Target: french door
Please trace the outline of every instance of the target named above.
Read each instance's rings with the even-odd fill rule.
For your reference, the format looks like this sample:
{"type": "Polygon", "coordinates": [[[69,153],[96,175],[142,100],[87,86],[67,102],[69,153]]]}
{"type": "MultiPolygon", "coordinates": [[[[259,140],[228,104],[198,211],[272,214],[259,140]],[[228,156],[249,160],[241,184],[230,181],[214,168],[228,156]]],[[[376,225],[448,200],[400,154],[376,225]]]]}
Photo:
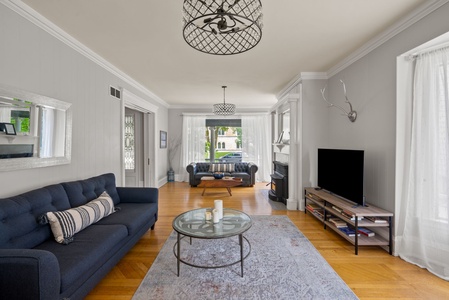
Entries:
{"type": "Polygon", "coordinates": [[[144,163],[143,122],[143,113],[129,108],[125,108],[124,141],[124,154],[125,176],[125,186],[130,187],[144,187],[144,163]]]}

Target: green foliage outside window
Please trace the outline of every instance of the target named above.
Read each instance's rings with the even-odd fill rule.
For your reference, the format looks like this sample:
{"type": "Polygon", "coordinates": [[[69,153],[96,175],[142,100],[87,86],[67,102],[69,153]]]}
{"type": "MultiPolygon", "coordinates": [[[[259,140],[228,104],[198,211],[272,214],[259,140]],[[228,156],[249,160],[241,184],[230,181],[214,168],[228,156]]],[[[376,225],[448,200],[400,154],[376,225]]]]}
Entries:
{"type": "Polygon", "coordinates": [[[11,123],[15,125],[14,126],[17,132],[25,133],[29,133],[30,131],[30,119],[28,118],[11,118],[11,123]],[[19,124],[21,125],[18,125],[19,124]]]}

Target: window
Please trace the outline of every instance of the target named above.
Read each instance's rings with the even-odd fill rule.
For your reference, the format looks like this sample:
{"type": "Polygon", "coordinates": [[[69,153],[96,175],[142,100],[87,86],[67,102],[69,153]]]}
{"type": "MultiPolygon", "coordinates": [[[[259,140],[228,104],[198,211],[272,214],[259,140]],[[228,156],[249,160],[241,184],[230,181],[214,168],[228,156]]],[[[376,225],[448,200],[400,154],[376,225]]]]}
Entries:
{"type": "MultiPolygon", "coordinates": [[[[241,142],[242,136],[241,123],[241,119],[206,119],[206,146],[205,161],[220,161],[221,158],[226,155],[237,151],[241,151],[241,142]]],[[[241,162],[241,156],[239,160],[241,162]]]]}

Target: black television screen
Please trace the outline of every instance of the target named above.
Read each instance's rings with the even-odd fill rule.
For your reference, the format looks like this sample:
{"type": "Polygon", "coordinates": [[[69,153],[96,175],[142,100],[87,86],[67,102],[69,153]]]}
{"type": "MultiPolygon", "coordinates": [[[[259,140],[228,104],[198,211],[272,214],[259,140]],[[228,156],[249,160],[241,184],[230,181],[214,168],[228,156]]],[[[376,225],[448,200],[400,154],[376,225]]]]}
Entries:
{"type": "Polygon", "coordinates": [[[318,151],[318,186],[323,189],[333,194],[360,205],[364,205],[364,150],[328,149],[320,149],[318,151]]]}

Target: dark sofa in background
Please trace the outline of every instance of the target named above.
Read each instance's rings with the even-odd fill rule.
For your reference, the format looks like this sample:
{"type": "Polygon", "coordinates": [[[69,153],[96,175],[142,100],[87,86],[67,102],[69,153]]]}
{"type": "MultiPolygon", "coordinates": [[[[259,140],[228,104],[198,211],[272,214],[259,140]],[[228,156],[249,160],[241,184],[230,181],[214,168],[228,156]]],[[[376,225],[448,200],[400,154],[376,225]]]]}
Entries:
{"type": "Polygon", "coordinates": [[[154,188],[132,188],[116,187],[114,174],[104,174],[89,179],[62,183],[48,186],[9,198],[0,199],[0,298],[5,299],[46,299],[50,300],[61,299],[83,299],[89,292],[121,259],[150,228],[154,229],[158,214],[158,190],[154,188]],[[104,191],[108,192],[118,210],[74,235],[74,242],[67,245],[56,243],[49,224],[43,225],[38,223],[38,218],[43,214],[50,211],[61,211],[83,205],[101,195],[104,191]]]}
{"type": "MultiPolygon", "coordinates": [[[[258,168],[256,164],[249,162],[238,162],[240,163],[235,163],[233,167],[234,171],[230,172],[224,172],[224,176],[231,176],[237,178],[242,178],[242,186],[253,186],[255,183],[255,173],[257,172],[258,168]]],[[[212,163],[206,162],[192,162],[185,168],[189,174],[189,183],[192,187],[196,187],[201,181],[201,177],[206,176],[212,176],[214,173],[210,171],[210,167],[212,163]]],[[[214,163],[217,165],[224,165],[226,164],[214,163]]]]}

